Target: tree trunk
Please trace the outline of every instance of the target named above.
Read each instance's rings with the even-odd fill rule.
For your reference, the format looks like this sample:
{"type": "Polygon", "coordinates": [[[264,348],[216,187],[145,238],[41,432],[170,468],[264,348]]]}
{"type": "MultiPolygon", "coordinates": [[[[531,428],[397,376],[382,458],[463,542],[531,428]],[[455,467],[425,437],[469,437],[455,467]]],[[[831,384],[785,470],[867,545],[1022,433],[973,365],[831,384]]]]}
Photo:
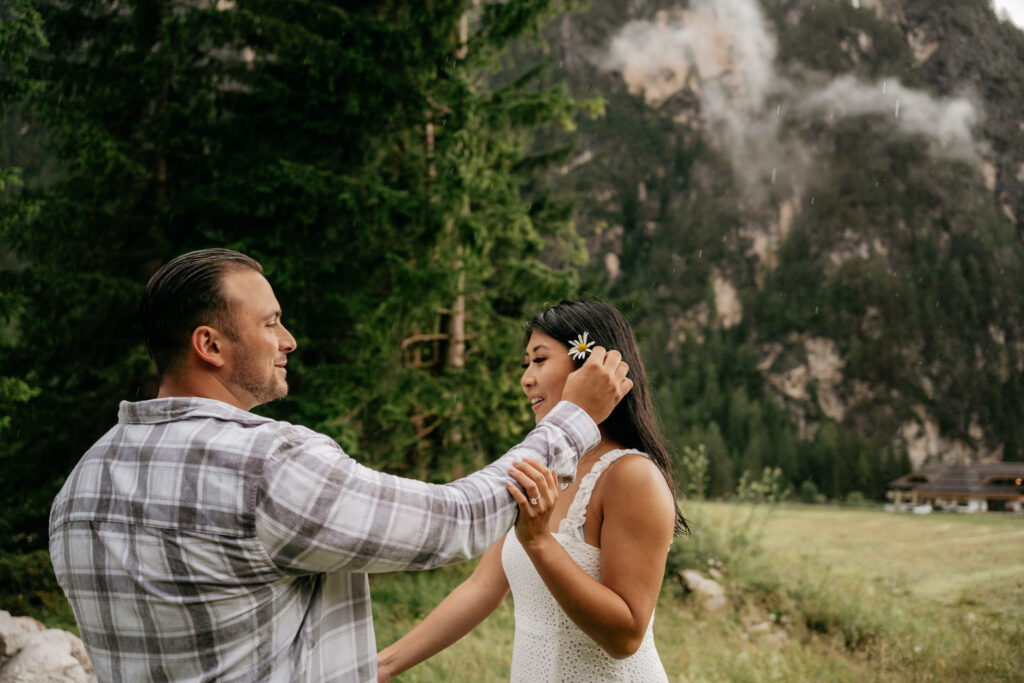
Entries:
{"type": "Polygon", "coordinates": [[[448,340],[446,366],[460,368],[465,366],[465,323],[466,319],[465,284],[465,275],[461,261],[455,265],[459,271],[457,290],[455,300],[448,323],[448,340]]]}

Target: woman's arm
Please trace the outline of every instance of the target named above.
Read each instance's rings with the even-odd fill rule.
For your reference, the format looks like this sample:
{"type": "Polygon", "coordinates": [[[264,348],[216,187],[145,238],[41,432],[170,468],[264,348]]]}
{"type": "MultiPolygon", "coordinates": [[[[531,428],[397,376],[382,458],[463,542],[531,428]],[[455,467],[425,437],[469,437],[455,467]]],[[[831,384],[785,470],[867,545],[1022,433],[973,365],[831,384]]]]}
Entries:
{"type": "MultiPolygon", "coordinates": [[[[517,536],[552,595],[570,619],[612,657],[623,658],[635,653],[643,639],[660,591],[668,549],[673,535],[675,514],[671,493],[661,473],[653,463],[641,456],[625,456],[611,466],[603,476],[600,544],[602,555],[602,582],[598,582],[581,569],[547,530],[550,507],[529,504],[527,496],[542,500],[555,483],[553,474],[537,462],[518,463],[513,474],[528,494],[512,491],[520,508],[516,529],[517,536]]],[[[597,513],[592,501],[590,513],[597,513]]]]}
{"type": "Polygon", "coordinates": [[[496,609],[510,589],[501,564],[503,538],[485,551],[471,576],[456,588],[410,632],[378,653],[378,682],[382,683],[410,668],[451,645],[475,627],[496,609]]]}

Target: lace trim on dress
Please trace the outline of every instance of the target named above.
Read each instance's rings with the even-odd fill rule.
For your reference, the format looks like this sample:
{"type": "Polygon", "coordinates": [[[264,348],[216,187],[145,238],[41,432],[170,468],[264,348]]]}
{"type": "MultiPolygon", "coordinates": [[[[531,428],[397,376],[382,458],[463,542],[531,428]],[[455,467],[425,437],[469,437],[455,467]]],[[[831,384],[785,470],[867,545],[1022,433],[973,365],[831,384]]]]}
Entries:
{"type": "Polygon", "coordinates": [[[601,475],[610,465],[621,457],[628,454],[636,454],[648,457],[643,452],[632,449],[615,449],[604,454],[594,466],[581,480],[579,488],[565,518],[559,522],[558,533],[576,537],[583,541],[583,526],[586,520],[586,511],[595,486],[598,479],[601,475]]]}

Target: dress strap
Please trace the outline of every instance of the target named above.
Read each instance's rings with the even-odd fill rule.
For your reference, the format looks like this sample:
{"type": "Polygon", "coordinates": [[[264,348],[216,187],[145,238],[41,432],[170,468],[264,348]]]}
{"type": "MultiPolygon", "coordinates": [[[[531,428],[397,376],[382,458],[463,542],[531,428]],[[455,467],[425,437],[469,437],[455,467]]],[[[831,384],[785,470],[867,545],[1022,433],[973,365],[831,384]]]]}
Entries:
{"type": "Polygon", "coordinates": [[[639,451],[628,449],[615,449],[604,454],[587,474],[583,477],[565,518],[559,522],[559,533],[567,535],[574,535],[583,540],[582,528],[586,520],[586,511],[594,489],[598,479],[611,464],[623,456],[630,454],[647,455],[639,451]]]}

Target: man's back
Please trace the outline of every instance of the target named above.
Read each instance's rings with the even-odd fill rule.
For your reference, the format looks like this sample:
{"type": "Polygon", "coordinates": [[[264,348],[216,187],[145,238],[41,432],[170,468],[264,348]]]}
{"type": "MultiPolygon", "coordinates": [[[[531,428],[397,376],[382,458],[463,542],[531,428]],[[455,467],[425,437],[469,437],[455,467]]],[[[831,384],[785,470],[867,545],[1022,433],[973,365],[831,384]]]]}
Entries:
{"type": "Polygon", "coordinates": [[[357,663],[350,643],[341,643],[328,632],[342,624],[372,640],[372,625],[367,614],[355,623],[322,607],[324,603],[349,604],[369,599],[365,575],[339,577],[330,583],[321,575],[288,575],[274,564],[256,533],[255,512],[266,456],[280,449],[280,424],[203,398],[123,404],[120,423],[98,441],[82,459],[53,505],[51,517],[51,557],[74,611],[100,680],[318,680],[307,668],[319,659],[315,652],[323,647],[346,648],[352,656],[332,658],[333,676],[341,676],[342,662],[357,663]]]}

